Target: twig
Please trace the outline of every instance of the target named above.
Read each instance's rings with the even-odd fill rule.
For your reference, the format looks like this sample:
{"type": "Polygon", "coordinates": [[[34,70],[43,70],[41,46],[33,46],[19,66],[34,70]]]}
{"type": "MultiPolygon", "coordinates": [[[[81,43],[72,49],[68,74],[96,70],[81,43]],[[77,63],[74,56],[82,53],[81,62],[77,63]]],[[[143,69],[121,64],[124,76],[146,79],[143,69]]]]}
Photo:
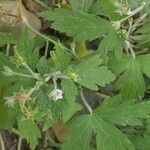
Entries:
{"type": "Polygon", "coordinates": [[[1,132],[0,135],[0,146],[1,150],[5,150],[5,147],[3,138],[1,132]]]}
{"type": "Polygon", "coordinates": [[[89,112],[91,115],[93,111],[89,104],[87,102],[83,94],[82,88],[81,87],[80,94],[81,100],[82,100],[85,106],[89,112]]]}

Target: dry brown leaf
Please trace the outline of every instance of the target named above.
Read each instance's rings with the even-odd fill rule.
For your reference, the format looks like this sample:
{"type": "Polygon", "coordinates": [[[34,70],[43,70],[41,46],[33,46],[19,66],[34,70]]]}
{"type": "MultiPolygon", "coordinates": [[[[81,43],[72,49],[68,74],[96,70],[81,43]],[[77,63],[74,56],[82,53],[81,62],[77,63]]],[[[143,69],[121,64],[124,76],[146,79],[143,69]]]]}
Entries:
{"type": "Polygon", "coordinates": [[[65,125],[63,119],[60,119],[55,125],[54,123],[53,129],[56,136],[59,142],[63,143],[64,141],[64,135],[69,132],[69,130],[65,125]]]}

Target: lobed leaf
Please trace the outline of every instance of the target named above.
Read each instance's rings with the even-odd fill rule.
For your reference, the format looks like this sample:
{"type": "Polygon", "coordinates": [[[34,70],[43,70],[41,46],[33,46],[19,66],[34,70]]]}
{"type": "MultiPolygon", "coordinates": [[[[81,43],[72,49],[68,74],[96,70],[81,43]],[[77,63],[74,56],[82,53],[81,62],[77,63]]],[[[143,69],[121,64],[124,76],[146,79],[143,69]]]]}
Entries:
{"type": "Polygon", "coordinates": [[[79,40],[92,40],[97,38],[109,32],[112,28],[111,23],[108,21],[100,17],[82,12],[78,11],[71,11],[60,9],[56,9],[54,10],[50,10],[40,13],[40,16],[44,18],[49,21],[54,21],[51,27],[56,30],[61,31],[59,32],[65,33],[69,36],[72,36],[79,40]]]}

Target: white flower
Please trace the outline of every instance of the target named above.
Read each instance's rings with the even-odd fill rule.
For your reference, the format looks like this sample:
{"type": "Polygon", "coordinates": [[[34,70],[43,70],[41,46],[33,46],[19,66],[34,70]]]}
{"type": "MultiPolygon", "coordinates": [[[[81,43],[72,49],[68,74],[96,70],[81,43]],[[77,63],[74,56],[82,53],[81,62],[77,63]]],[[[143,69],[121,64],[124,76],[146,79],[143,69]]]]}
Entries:
{"type": "Polygon", "coordinates": [[[62,90],[58,89],[57,89],[53,91],[52,91],[50,95],[50,99],[51,98],[55,101],[56,101],[63,98],[63,97],[62,93],[63,94],[62,90]]]}

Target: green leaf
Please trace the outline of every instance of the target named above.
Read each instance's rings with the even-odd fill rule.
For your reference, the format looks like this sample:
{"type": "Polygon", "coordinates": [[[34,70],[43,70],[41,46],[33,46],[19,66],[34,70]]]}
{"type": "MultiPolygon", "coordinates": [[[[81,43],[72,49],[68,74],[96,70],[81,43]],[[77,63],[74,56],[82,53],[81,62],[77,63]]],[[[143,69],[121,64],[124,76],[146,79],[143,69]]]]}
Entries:
{"type": "Polygon", "coordinates": [[[48,68],[47,59],[46,61],[45,57],[41,57],[37,65],[37,70],[39,74],[40,72],[41,77],[42,76],[46,73],[48,72],[48,68]]]}
{"type": "Polygon", "coordinates": [[[62,146],[62,150],[90,150],[89,145],[91,140],[92,132],[93,128],[92,130],[92,124],[91,119],[89,115],[84,115],[86,116],[81,116],[73,119],[69,124],[70,131],[68,135],[67,134],[63,145],[62,146]]]}
{"type": "Polygon", "coordinates": [[[98,90],[98,85],[103,87],[104,86],[114,80],[115,80],[115,76],[112,72],[108,70],[108,67],[104,66],[100,66],[101,64],[101,60],[98,55],[95,55],[95,56],[83,61],[76,66],[77,74],[79,77],[78,83],[85,87],[90,89],[93,90],[98,90]]]}
{"type": "Polygon", "coordinates": [[[6,97],[13,96],[15,92],[19,92],[22,87],[23,89],[23,85],[22,82],[19,81],[15,83],[9,87],[7,89],[5,93],[5,95],[6,97]]]}
{"type": "Polygon", "coordinates": [[[147,55],[142,55],[138,56],[137,60],[138,58],[138,60],[141,64],[142,69],[143,73],[147,75],[149,78],[150,76],[150,54],[145,54],[147,55]]]}
{"type": "Polygon", "coordinates": [[[70,132],[66,135],[64,143],[62,147],[63,150],[77,150],[75,149],[82,150],[89,150],[91,149],[90,144],[92,138],[95,134],[96,138],[97,150],[135,150],[134,146],[133,145],[129,139],[118,129],[110,123],[107,122],[101,119],[101,117],[96,115],[94,111],[93,114],[89,115],[80,116],[73,119],[71,121],[68,125],[69,129],[70,127],[70,132]]]}
{"type": "Polygon", "coordinates": [[[135,9],[139,7],[144,3],[142,2],[146,2],[145,3],[149,1],[150,0],[142,0],[144,1],[139,0],[128,0],[124,1],[122,0],[117,1],[123,5],[127,5],[125,6],[131,7],[131,9],[135,9]]]}
{"type": "Polygon", "coordinates": [[[64,94],[64,98],[69,102],[67,103],[71,103],[75,101],[76,99],[77,94],[78,96],[78,89],[76,85],[75,85],[73,81],[65,79],[63,81],[62,79],[61,86],[63,88],[61,88],[64,94]]]}
{"type": "Polygon", "coordinates": [[[54,21],[54,22],[51,26],[52,28],[68,35],[68,36],[72,36],[80,40],[92,40],[97,38],[109,32],[112,28],[112,26],[110,22],[106,20],[96,16],[82,12],[78,11],[74,11],[72,12],[67,10],[59,9],[55,9],[54,11],[50,10],[40,13],[40,16],[44,17],[45,19],[50,21],[54,21]]]}
{"type": "Polygon", "coordinates": [[[77,87],[72,80],[63,79],[61,83],[61,90],[63,91],[64,99],[61,104],[63,116],[64,122],[68,121],[74,114],[82,109],[81,105],[75,102],[76,98],[78,94],[78,89],[77,87]]]}
{"type": "Polygon", "coordinates": [[[149,48],[150,46],[150,29],[149,28],[150,24],[150,20],[148,17],[148,19],[136,32],[136,36],[132,38],[136,39],[135,40],[137,44],[136,43],[136,47],[141,48],[149,48]]]}
{"type": "Polygon", "coordinates": [[[115,57],[118,59],[120,59],[122,55],[123,45],[123,38],[115,31],[113,31],[109,33],[106,37],[106,38],[103,39],[98,48],[99,54],[100,52],[100,57],[102,58],[103,62],[104,63],[106,64],[108,60],[109,59],[107,55],[108,55],[108,53],[110,50],[114,52],[115,57]]]}
{"type": "Polygon", "coordinates": [[[97,143],[97,150],[128,150],[126,149],[131,150],[135,150],[135,149],[132,143],[121,131],[111,124],[102,120],[100,117],[98,117],[93,119],[93,122],[97,131],[97,135],[96,139],[97,143]]]}
{"type": "Polygon", "coordinates": [[[34,150],[35,150],[36,146],[38,143],[38,138],[39,138],[41,137],[40,132],[36,124],[33,120],[29,119],[22,119],[24,120],[20,120],[18,124],[18,129],[20,136],[26,139],[30,144],[31,149],[34,150]]]}
{"type": "Polygon", "coordinates": [[[0,47],[1,47],[7,44],[15,43],[14,37],[9,33],[0,33],[0,47]]]}
{"type": "Polygon", "coordinates": [[[16,42],[17,51],[26,62],[31,68],[35,70],[36,68],[36,66],[39,60],[39,48],[35,48],[34,45],[34,39],[30,39],[29,34],[28,28],[27,27],[23,27],[22,29],[21,36],[19,40],[19,41],[16,42]]]}
{"type": "Polygon", "coordinates": [[[11,108],[9,108],[5,105],[0,103],[0,128],[6,129],[10,129],[8,130],[12,129],[16,115],[15,111],[11,108]]]}
{"type": "Polygon", "coordinates": [[[111,56],[109,62],[108,66],[110,67],[112,71],[116,73],[118,76],[121,72],[122,74],[119,78],[115,85],[116,90],[120,90],[121,93],[123,98],[127,100],[127,99],[138,98],[136,97],[140,98],[144,96],[145,85],[144,80],[142,73],[142,67],[143,67],[140,63],[139,58],[142,56],[136,57],[138,58],[134,58],[124,55],[123,56],[121,60],[117,60],[114,56],[111,56]]]}
{"type": "Polygon", "coordinates": [[[117,21],[115,20],[119,20],[124,17],[122,16],[118,13],[116,12],[117,8],[115,7],[114,2],[113,0],[97,0],[94,4],[90,10],[92,10],[89,12],[99,15],[104,15],[109,17],[111,19],[109,20],[117,21]]]}
{"type": "Polygon", "coordinates": [[[88,12],[88,11],[92,4],[94,0],[69,0],[69,2],[72,8],[76,10],[87,12],[88,12]]]}
{"type": "Polygon", "coordinates": [[[61,105],[63,117],[64,122],[66,122],[70,120],[74,115],[82,109],[82,106],[79,104],[75,102],[69,103],[67,101],[63,100],[63,104],[62,102],[61,105]]]}
{"type": "Polygon", "coordinates": [[[120,95],[118,96],[116,96],[110,99],[107,99],[103,102],[101,106],[96,109],[95,113],[97,116],[101,116],[103,120],[110,122],[116,125],[124,126],[128,125],[131,126],[135,126],[142,125],[142,124],[141,120],[144,119],[148,118],[148,117],[150,114],[150,102],[144,102],[136,103],[135,100],[124,101],[122,100],[120,95]]]}
{"type": "Polygon", "coordinates": [[[119,59],[115,59],[117,58],[113,55],[109,55],[109,60],[108,65],[113,72],[117,75],[118,75],[126,70],[126,68],[128,68],[131,57],[125,56],[127,55],[122,55],[122,58],[118,60],[119,59]]]}
{"type": "Polygon", "coordinates": [[[146,132],[143,136],[139,137],[137,141],[136,142],[136,148],[139,150],[149,150],[150,146],[150,141],[149,143],[150,139],[150,135],[147,133],[146,132]]]}
{"type": "Polygon", "coordinates": [[[13,76],[14,77],[10,76],[6,76],[3,74],[4,68],[4,66],[7,66],[11,68],[12,69],[14,69],[15,68],[13,64],[10,62],[10,58],[6,56],[6,55],[1,52],[0,53],[0,85],[6,86],[11,84],[11,83],[16,81],[17,78],[13,76]]]}
{"type": "Polygon", "coordinates": [[[119,79],[116,84],[116,89],[119,90],[120,90],[122,97],[127,100],[130,99],[138,97],[142,98],[144,95],[145,85],[142,73],[140,64],[139,63],[135,58],[131,58],[131,60],[130,60],[125,72],[123,74],[119,79]]]}
{"type": "Polygon", "coordinates": [[[34,93],[34,95],[37,99],[37,103],[39,107],[42,111],[47,112],[49,110],[50,110],[52,103],[51,105],[51,101],[48,96],[45,90],[43,89],[45,88],[40,88],[39,90],[34,93]]]}
{"type": "Polygon", "coordinates": [[[145,32],[145,34],[150,32],[150,27],[149,29],[150,23],[150,19],[148,17],[148,21],[145,22],[136,32],[136,33],[140,34],[144,34],[145,32]]]}
{"type": "Polygon", "coordinates": [[[68,67],[70,64],[70,60],[71,62],[69,55],[69,53],[64,50],[64,49],[57,46],[55,46],[55,52],[52,57],[53,57],[53,60],[55,64],[55,69],[58,71],[65,71],[68,67]]]}

